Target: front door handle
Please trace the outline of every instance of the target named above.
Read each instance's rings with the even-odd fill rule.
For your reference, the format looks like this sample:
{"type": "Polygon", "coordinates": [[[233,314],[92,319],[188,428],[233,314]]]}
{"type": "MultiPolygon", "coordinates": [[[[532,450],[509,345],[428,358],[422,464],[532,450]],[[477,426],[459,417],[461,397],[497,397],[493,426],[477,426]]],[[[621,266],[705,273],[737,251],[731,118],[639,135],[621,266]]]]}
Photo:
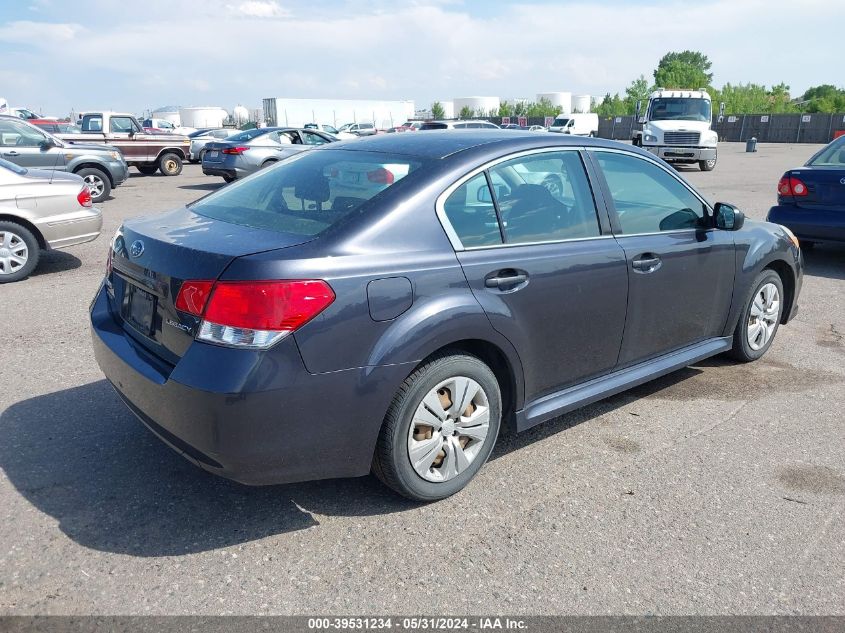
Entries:
{"type": "Polygon", "coordinates": [[[658,256],[648,253],[650,254],[644,254],[640,256],[632,261],[632,266],[636,271],[647,273],[653,272],[659,268],[661,264],[661,260],[658,256]]]}
{"type": "Polygon", "coordinates": [[[3,154],[6,156],[19,156],[19,153],[16,151],[11,151],[3,154]]]}
{"type": "Polygon", "coordinates": [[[516,286],[524,283],[529,279],[527,274],[514,271],[501,271],[495,275],[497,276],[490,277],[485,279],[485,287],[490,288],[499,288],[516,286]]]}

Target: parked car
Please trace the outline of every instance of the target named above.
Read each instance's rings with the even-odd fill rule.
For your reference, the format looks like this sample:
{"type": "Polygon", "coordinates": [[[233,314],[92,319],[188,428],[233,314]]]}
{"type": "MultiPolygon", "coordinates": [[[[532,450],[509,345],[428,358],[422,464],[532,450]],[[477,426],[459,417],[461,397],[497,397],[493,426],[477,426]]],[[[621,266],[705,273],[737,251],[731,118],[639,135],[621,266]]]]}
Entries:
{"type": "Polygon", "coordinates": [[[358,135],[347,131],[340,131],[333,126],[326,124],[308,123],[303,126],[303,129],[310,130],[318,130],[336,137],[339,140],[351,140],[359,137],[358,135]]]}
{"type": "Polygon", "coordinates": [[[768,213],[767,220],[789,227],[801,240],[802,245],[808,248],[819,242],[845,242],[845,137],[839,137],[812,156],[803,167],[787,171],[779,181],[777,189],[777,205],[772,207],[768,213]]]}
{"type": "Polygon", "coordinates": [[[23,168],[0,158],[0,284],[23,280],[37,268],[41,249],[60,249],[94,240],[99,236],[102,224],[101,212],[93,206],[92,197],[82,178],[73,174],[23,168]]]}
{"type": "Polygon", "coordinates": [[[252,485],[367,474],[372,469],[388,486],[413,499],[433,501],[462,490],[488,458],[503,424],[520,430],[725,351],[742,361],[757,360],[769,349],[779,326],[794,316],[802,280],[802,257],[795,238],[783,226],[748,220],[731,204],[712,205],[663,161],[639,149],[609,140],[482,131],[390,135],[316,148],[170,213],[127,220],[116,235],[107,274],[90,307],[94,352],[101,369],[131,410],[166,443],[206,470],[252,485]],[[558,196],[523,179],[535,161],[564,175],[570,186],[558,196]],[[502,182],[492,191],[487,175],[502,182]],[[359,187],[351,196],[346,177],[359,187]]]}
{"type": "Polygon", "coordinates": [[[128,166],[121,152],[115,148],[103,145],[70,144],[14,116],[0,115],[0,152],[3,158],[22,167],[71,172],[82,177],[88,186],[95,204],[108,198],[113,188],[123,183],[128,177],[128,166]]]}
{"type": "Polygon", "coordinates": [[[203,173],[207,175],[220,176],[227,182],[242,178],[302,151],[337,140],[334,136],[314,130],[276,127],[272,128],[259,128],[241,132],[222,141],[207,142],[202,162],[203,173]]]}
{"type": "Polygon", "coordinates": [[[486,121],[477,121],[473,120],[469,121],[457,120],[443,120],[441,121],[427,121],[423,123],[420,129],[424,131],[433,130],[460,129],[485,129],[489,130],[496,129],[501,129],[499,125],[486,121]]]}
{"type": "Polygon", "coordinates": [[[151,175],[159,171],[165,176],[175,176],[181,173],[184,161],[188,159],[189,147],[189,139],[185,136],[167,133],[157,134],[145,132],[135,117],[131,114],[105,111],[87,111],[79,114],[78,122],[82,133],[74,134],[62,134],[58,137],[70,143],[100,144],[119,149],[125,157],[128,164],[137,167],[138,171],[145,175],[151,175]]]}
{"type": "Polygon", "coordinates": [[[347,133],[359,137],[375,135],[377,134],[377,130],[372,123],[362,122],[364,123],[348,123],[341,126],[338,130],[339,133],[347,133]]]}
{"type": "Polygon", "coordinates": [[[544,126],[540,125],[532,125],[528,127],[528,131],[535,132],[547,132],[548,128],[544,126]]]}
{"type": "Polygon", "coordinates": [[[6,113],[17,117],[25,120],[29,120],[44,119],[45,117],[32,111],[22,107],[10,107],[12,108],[7,108],[6,113]]]}
{"type": "Polygon", "coordinates": [[[573,113],[569,114],[560,114],[548,129],[549,132],[553,132],[574,135],[593,137],[598,136],[599,119],[597,113],[573,113]]]}
{"type": "Polygon", "coordinates": [[[207,143],[217,140],[224,140],[238,133],[238,131],[230,128],[219,128],[215,129],[203,130],[188,135],[190,142],[189,159],[191,163],[201,163],[202,159],[207,143]]]}
{"type": "Polygon", "coordinates": [[[81,128],[69,122],[49,119],[30,119],[27,122],[35,126],[52,134],[77,134],[81,133],[81,128]]]}

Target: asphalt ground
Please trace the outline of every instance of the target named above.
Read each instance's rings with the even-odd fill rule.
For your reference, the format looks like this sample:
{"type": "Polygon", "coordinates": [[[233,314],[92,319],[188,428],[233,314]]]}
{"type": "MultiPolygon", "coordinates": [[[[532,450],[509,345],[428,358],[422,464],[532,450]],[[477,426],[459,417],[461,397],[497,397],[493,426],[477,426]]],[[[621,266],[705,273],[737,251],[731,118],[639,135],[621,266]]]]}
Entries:
{"type": "MultiPolygon", "coordinates": [[[[746,366],[715,358],[518,435],[501,438],[489,463],[465,491],[437,504],[419,505],[398,498],[372,477],[260,488],[243,487],[197,470],[150,434],[117,399],[95,364],[89,342],[87,307],[103,274],[109,237],[125,218],[166,210],[218,188],[221,180],[203,176],[198,166],[187,166],[179,178],[132,176],[103,206],[104,235],[93,243],[49,254],[31,279],[0,287],[0,608],[2,614],[623,614],[845,614],[845,248],[821,247],[805,254],[807,270],[797,319],[781,329],[765,359],[746,366]]],[[[744,146],[723,144],[716,171],[681,170],[709,199],[734,202],[752,218],[762,218],[773,201],[776,182],[785,169],[800,164],[818,148],[810,145],[760,145],[757,154],[744,154],[744,146]]]]}

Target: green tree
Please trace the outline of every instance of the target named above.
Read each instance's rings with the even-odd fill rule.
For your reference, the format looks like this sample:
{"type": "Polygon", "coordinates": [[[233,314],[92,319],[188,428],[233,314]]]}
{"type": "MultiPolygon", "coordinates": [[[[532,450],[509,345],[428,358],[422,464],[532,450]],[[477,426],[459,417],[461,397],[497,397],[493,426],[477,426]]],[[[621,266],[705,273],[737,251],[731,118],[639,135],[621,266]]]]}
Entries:
{"type": "Polygon", "coordinates": [[[511,116],[511,111],[512,113],[511,107],[509,103],[504,101],[500,103],[497,113],[497,117],[507,117],[511,116]]]}
{"type": "Polygon", "coordinates": [[[845,89],[836,88],[835,85],[826,84],[809,88],[802,96],[800,100],[804,111],[812,113],[832,113],[845,112],[845,89]]]}
{"type": "Polygon", "coordinates": [[[612,96],[608,92],[601,102],[595,108],[596,113],[601,117],[610,117],[621,116],[627,114],[626,102],[622,99],[618,93],[612,96]]]}
{"type": "Polygon", "coordinates": [[[541,98],[538,102],[525,104],[524,115],[530,117],[546,117],[551,116],[553,117],[560,113],[560,107],[553,105],[549,99],[545,98],[541,98]]]}
{"type": "Polygon", "coordinates": [[[680,52],[670,52],[663,56],[654,72],[654,77],[656,86],[667,88],[686,88],[690,89],[705,88],[711,85],[713,75],[710,71],[712,64],[706,55],[700,52],[687,50],[680,52]]]}
{"type": "Polygon", "coordinates": [[[637,101],[641,101],[644,109],[650,93],[654,87],[650,87],[644,75],[640,75],[638,79],[633,80],[629,86],[625,90],[626,95],[624,99],[624,112],[617,113],[631,115],[635,114],[637,101]]]}
{"type": "Polygon", "coordinates": [[[464,106],[459,113],[459,119],[469,119],[473,118],[474,114],[473,109],[468,106],[464,106]]]}
{"type": "Polygon", "coordinates": [[[431,110],[432,118],[437,119],[442,119],[446,117],[445,109],[441,102],[435,101],[431,106],[431,110]]]}

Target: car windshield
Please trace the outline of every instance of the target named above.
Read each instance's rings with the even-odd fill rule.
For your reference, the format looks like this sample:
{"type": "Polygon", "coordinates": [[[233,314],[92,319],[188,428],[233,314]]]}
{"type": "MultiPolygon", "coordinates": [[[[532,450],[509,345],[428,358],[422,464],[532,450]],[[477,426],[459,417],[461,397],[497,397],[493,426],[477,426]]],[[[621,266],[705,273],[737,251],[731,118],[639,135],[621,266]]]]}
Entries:
{"type": "Polygon", "coordinates": [[[350,126],[354,125],[352,123],[348,123],[343,125],[338,129],[339,132],[346,131],[352,127],[350,126]]]}
{"type": "Polygon", "coordinates": [[[333,150],[318,150],[303,153],[220,190],[189,205],[193,211],[203,216],[248,227],[304,236],[316,236],[354,212],[397,182],[423,166],[427,161],[402,155],[368,152],[333,150]]]}
{"type": "Polygon", "coordinates": [[[4,159],[0,159],[0,167],[19,175],[25,175],[28,170],[4,159]]]}
{"type": "Polygon", "coordinates": [[[323,130],[331,134],[337,134],[338,130],[332,126],[330,125],[323,125],[323,130]]]}
{"type": "Polygon", "coordinates": [[[829,144],[807,162],[807,166],[824,166],[841,168],[845,168],[845,135],[829,144]]]}
{"type": "Polygon", "coordinates": [[[651,101],[649,119],[653,121],[664,120],[677,120],[711,122],[711,103],[710,99],[694,98],[656,98],[651,101]]]}
{"type": "Polygon", "coordinates": [[[254,128],[256,129],[247,130],[233,135],[227,138],[227,141],[239,142],[242,141],[248,141],[273,130],[269,128],[254,128]]]}
{"type": "Polygon", "coordinates": [[[212,131],[208,129],[202,129],[190,133],[188,134],[188,138],[194,138],[200,136],[209,134],[212,131]]]}
{"type": "Polygon", "coordinates": [[[552,125],[560,127],[565,126],[569,123],[569,118],[557,118],[552,125]]]}

